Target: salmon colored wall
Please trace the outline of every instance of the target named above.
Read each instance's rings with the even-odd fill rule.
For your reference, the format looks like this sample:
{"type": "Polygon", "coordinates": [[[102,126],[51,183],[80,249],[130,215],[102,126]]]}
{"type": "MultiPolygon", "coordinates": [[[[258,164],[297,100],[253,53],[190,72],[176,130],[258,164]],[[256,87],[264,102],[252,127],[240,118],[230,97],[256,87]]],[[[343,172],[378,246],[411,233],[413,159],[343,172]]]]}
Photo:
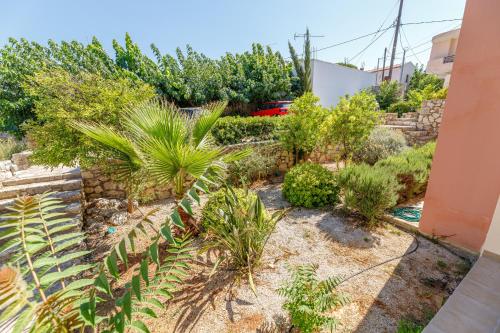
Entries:
{"type": "Polygon", "coordinates": [[[495,208],[500,191],[500,0],[467,0],[464,17],[447,100],[430,177],[420,229],[424,233],[440,236],[450,236],[447,241],[474,251],[479,251],[484,242],[495,208]]]}

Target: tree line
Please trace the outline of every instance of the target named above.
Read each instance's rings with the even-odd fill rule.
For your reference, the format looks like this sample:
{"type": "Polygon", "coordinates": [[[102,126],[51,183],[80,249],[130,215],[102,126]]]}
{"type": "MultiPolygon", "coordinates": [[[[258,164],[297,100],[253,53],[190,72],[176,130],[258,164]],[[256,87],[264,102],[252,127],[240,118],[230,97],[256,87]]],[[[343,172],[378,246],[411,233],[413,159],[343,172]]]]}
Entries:
{"type": "Polygon", "coordinates": [[[230,109],[240,110],[249,104],[256,104],[266,101],[292,98],[300,94],[301,88],[300,79],[294,75],[293,65],[283,59],[280,53],[257,43],[253,44],[251,50],[238,54],[227,53],[218,59],[210,58],[187,45],[185,50],[177,48],[175,56],[161,53],[155,45],[151,44],[153,59],[145,54],[127,33],[123,45],[113,39],[114,57],[110,56],[98,39],[94,37],[88,45],[75,41],[57,43],[51,40],[45,45],[23,39],[18,40],[11,38],[0,50],[0,123],[1,129],[19,133],[24,122],[35,117],[33,106],[38,97],[31,94],[28,87],[37,73],[61,69],[74,76],[84,72],[98,75],[106,79],[124,79],[133,83],[146,83],[154,88],[156,95],[181,107],[198,106],[215,101],[223,100],[228,101],[230,109]]]}

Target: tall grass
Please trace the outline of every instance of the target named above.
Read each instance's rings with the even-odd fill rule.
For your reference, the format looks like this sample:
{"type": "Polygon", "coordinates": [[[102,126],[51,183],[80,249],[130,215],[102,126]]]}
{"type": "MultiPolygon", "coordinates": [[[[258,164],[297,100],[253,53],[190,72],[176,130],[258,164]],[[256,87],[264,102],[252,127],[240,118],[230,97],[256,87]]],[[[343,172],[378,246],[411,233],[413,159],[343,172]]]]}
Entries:
{"type": "Polygon", "coordinates": [[[7,160],[11,159],[12,155],[16,153],[18,153],[22,151],[26,148],[26,144],[24,142],[9,138],[9,139],[0,140],[0,160],[7,160]]]}

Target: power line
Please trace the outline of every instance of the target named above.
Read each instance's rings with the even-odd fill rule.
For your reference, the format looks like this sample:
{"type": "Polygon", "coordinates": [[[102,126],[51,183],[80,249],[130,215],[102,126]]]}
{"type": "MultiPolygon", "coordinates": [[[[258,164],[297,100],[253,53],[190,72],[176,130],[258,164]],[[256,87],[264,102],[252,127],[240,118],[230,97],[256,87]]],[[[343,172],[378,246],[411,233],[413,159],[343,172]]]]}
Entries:
{"type": "Polygon", "coordinates": [[[384,32],[392,28],[393,26],[392,24],[391,26],[384,28],[368,34],[356,37],[352,39],[341,42],[324,47],[317,50],[318,51],[320,51],[335,47],[345,44],[364,38],[374,35],[378,34],[380,32],[384,32]]]}
{"type": "MultiPolygon", "coordinates": [[[[349,59],[349,62],[356,58],[369,48],[372,45],[388,31],[386,30],[390,30],[389,29],[385,29],[378,37],[373,40],[364,48],[354,56],[349,59]]],[[[393,26],[389,27],[392,28],[392,27],[393,26]]]]}
{"type": "Polygon", "coordinates": [[[402,33],[407,43],[408,47],[413,55],[417,60],[418,62],[423,64],[423,62],[419,59],[417,55],[414,51],[410,44],[404,29],[402,26],[401,31],[402,29],[402,33]]]}
{"type": "Polygon", "coordinates": [[[426,21],[412,22],[401,24],[402,25],[416,25],[425,24],[438,23],[447,22],[458,21],[462,21],[462,18],[459,18],[455,19],[448,19],[440,20],[426,21]]]}

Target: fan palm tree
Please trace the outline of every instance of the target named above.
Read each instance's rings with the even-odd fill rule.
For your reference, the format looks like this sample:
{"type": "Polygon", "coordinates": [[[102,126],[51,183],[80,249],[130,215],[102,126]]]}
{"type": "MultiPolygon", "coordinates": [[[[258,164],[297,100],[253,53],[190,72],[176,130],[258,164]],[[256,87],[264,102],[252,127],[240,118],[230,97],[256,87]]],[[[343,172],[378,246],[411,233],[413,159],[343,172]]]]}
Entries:
{"type": "MultiPolygon", "coordinates": [[[[228,152],[223,148],[215,145],[210,132],[215,123],[225,109],[226,103],[214,103],[204,107],[202,113],[196,117],[192,117],[180,112],[178,108],[173,104],[157,100],[152,100],[140,104],[125,113],[121,123],[123,130],[119,131],[106,125],[91,123],[73,123],[74,127],[86,135],[102,144],[110,153],[115,162],[113,166],[115,174],[128,185],[129,194],[139,187],[139,184],[149,181],[159,185],[172,185],[176,200],[181,200],[188,186],[201,177],[206,177],[208,173],[217,177],[225,168],[227,163],[246,156],[249,151],[228,152]]],[[[180,209],[178,210],[185,223],[190,217],[180,209]]]]}

